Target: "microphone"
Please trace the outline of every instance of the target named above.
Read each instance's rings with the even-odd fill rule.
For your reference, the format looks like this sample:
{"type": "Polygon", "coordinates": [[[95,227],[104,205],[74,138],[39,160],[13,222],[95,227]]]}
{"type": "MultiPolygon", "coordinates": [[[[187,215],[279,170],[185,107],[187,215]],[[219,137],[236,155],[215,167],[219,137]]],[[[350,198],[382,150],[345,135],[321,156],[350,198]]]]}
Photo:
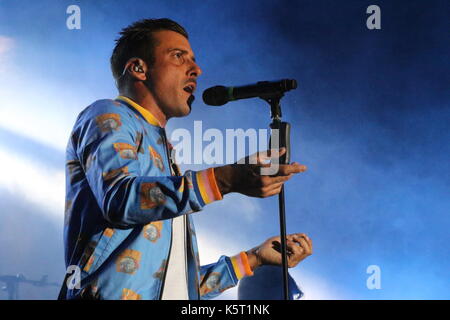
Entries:
{"type": "Polygon", "coordinates": [[[215,86],[205,90],[202,97],[205,104],[215,106],[220,106],[226,104],[227,102],[236,100],[257,97],[263,98],[275,95],[281,95],[285,92],[297,88],[297,82],[293,79],[284,79],[277,81],[260,81],[255,84],[233,87],[215,86]]]}

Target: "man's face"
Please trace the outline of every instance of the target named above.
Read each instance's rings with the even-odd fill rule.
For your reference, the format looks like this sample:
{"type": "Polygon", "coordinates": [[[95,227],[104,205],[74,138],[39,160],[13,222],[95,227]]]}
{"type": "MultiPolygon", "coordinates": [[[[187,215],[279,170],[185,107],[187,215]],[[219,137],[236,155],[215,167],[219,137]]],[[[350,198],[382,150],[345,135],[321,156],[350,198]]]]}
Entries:
{"type": "Polygon", "coordinates": [[[154,50],[154,63],[147,72],[148,80],[148,87],[156,103],[167,118],[185,116],[189,114],[191,109],[190,105],[193,100],[192,94],[196,88],[197,79],[200,75],[202,71],[195,62],[194,54],[187,39],[182,35],[173,31],[164,30],[155,32],[154,31],[153,36],[157,44],[154,50]]]}

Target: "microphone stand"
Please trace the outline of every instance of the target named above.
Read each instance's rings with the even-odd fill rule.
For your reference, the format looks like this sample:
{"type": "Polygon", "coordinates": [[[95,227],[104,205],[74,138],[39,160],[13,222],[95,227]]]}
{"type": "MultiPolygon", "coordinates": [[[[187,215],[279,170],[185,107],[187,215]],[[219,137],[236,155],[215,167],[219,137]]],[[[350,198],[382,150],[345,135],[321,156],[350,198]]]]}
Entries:
{"type": "Polygon", "coordinates": [[[5,283],[5,286],[1,288],[3,291],[7,291],[9,300],[19,300],[19,291],[18,291],[20,283],[28,283],[39,287],[50,286],[54,286],[59,287],[59,283],[52,283],[48,282],[48,278],[45,274],[40,280],[29,280],[22,274],[15,275],[0,275],[0,281],[5,283]]]}
{"type": "MultiPolygon", "coordinates": [[[[279,148],[284,147],[286,148],[286,153],[281,157],[279,157],[279,164],[288,164],[290,161],[290,124],[281,120],[281,108],[280,101],[284,94],[279,92],[278,94],[269,96],[261,97],[261,98],[269,103],[271,107],[271,115],[272,123],[270,124],[271,132],[269,143],[271,150],[273,140],[278,140],[279,148]]],[[[283,185],[279,194],[279,211],[280,233],[281,250],[282,260],[283,284],[283,292],[284,300],[289,300],[288,271],[287,255],[286,234],[285,200],[284,185],[283,185]]]]}

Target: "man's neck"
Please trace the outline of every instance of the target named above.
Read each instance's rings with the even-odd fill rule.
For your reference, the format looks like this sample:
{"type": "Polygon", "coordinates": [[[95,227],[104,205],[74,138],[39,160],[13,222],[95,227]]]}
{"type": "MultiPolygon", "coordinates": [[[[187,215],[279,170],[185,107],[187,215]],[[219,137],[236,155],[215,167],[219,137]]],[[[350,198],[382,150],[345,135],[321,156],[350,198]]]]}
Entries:
{"type": "Polygon", "coordinates": [[[136,103],[150,112],[156,119],[159,123],[162,128],[165,127],[168,120],[167,116],[161,110],[154,99],[150,94],[146,93],[141,94],[137,93],[132,93],[128,91],[120,92],[120,94],[127,97],[132,100],[136,103]]]}

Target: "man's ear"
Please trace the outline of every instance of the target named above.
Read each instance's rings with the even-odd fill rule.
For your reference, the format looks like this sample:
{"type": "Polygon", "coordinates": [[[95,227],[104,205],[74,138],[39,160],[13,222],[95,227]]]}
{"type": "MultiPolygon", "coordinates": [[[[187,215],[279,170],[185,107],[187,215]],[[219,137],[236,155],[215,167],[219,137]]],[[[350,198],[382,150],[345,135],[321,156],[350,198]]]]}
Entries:
{"type": "Polygon", "coordinates": [[[141,80],[142,81],[146,80],[147,65],[146,64],[142,59],[138,58],[132,58],[127,61],[126,68],[127,72],[134,78],[137,80],[141,80]]]}

